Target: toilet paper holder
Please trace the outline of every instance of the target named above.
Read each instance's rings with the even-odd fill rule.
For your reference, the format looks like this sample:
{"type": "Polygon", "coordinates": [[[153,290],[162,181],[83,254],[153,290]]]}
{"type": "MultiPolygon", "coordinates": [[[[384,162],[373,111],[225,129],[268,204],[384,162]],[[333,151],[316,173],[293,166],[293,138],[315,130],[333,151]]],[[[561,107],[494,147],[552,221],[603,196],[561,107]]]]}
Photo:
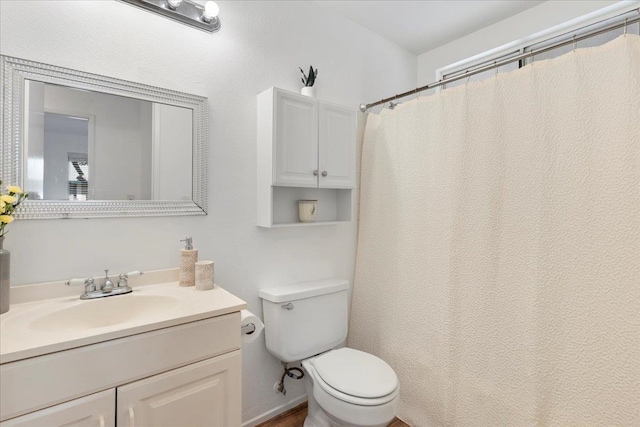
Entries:
{"type": "Polygon", "coordinates": [[[254,323],[249,323],[245,325],[242,325],[241,328],[241,333],[243,334],[250,335],[254,333],[256,329],[256,327],[254,323]]]}

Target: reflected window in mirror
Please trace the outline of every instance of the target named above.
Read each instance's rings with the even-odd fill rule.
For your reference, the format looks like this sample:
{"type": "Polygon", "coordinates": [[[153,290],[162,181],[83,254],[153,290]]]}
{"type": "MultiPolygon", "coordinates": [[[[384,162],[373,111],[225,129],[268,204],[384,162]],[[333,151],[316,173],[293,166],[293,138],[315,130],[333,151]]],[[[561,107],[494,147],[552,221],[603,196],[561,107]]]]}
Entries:
{"type": "Polygon", "coordinates": [[[81,200],[86,201],[88,192],[89,180],[88,160],[87,153],[69,153],[68,158],[68,169],[69,173],[68,180],[68,200],[81,200]]]}

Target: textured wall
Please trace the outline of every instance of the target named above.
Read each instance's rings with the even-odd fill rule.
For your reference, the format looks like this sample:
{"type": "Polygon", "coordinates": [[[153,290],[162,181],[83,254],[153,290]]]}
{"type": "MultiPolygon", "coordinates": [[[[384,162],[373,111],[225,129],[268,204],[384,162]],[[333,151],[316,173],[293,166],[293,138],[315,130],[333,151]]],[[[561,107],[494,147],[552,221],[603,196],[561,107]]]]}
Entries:
{"type": "Polygon", "coordinates": [[[397,371],[401,385],[401,417],[414,426],[640,425],[640,80],[640,36],[628,34],[602,46],[570,52],[555,59],[537,62],[515,71],[420,98],[368,118],[362,160],[360,226],[349,345],[379,355],[397,371]]]}
{"type": "MultiPolygon", "coordinates": [[[[346,19],[306,2],[220,2],[221,32],[208,34],[116,1],[0,1],[0,53],[208,96],[210,103],[210,211],[207,217],[175,218],[15,221],[4,244],[12,253],[12,278],[15,285],[98,273],[104,268],[123,271],[177,267],[181,237],[192,235],[201,258],[216,260],[216,282],[247,301],[252,312],[262,314],[257,292],[261,287],[331,276],[351,278],[354,268],[356,225],[266,230],[256,228],[256,94],[271,86],[298,91],[300,73],[296,67],[312,64],[320,70],[317,88],[321,99],[352,106],[413,88],[416,80],[416,57],[346,19]]],[[[272,387],[281,373],[281,364],[267,353],[262,340],[247,347],[244,356],[244,415],[245,421],[305,394],[301,384],[291,384],[286,398],[273,392],[272,387]]]]}

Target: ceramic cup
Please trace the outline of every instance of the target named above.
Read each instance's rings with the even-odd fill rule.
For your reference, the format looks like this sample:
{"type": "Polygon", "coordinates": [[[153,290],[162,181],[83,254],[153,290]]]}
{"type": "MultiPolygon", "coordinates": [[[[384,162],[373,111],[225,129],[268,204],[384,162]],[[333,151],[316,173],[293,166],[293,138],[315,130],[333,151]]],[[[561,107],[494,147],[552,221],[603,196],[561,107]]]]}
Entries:
{"type": "Polygon", "coordinates": [[[300,222],[306,222],[304,223],[315,222],[316,219],[317,207],[318,200],[299,200],[298,202],[299,214],[299,218],[300,222]]]}

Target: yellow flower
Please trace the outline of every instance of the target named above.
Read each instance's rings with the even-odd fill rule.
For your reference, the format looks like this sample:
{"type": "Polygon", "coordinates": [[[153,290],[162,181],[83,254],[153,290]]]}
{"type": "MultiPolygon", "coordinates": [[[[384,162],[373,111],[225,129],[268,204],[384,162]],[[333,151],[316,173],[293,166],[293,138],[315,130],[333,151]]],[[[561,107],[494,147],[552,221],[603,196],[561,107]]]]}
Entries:
{"type": "Polygon", "coordinates": [[[7,186],[7,191],[11,193],[18,194],[22,194],[23,192],[23,190],[18,186],[7,186]]]}
{"type": "Polygon", "coordinates": [[[13,216],[7,215],[0,215],[0,222],[7,224],[13,222],[14,218],[13,216]]]}
{"type": "Polygon", "coordinates": [[[13,196],[7,195],[2,195],[1,197],[0,195],[0,200],[1,200],[8,204],[12,204],[16,202],[17,199],[13,196]]]}

